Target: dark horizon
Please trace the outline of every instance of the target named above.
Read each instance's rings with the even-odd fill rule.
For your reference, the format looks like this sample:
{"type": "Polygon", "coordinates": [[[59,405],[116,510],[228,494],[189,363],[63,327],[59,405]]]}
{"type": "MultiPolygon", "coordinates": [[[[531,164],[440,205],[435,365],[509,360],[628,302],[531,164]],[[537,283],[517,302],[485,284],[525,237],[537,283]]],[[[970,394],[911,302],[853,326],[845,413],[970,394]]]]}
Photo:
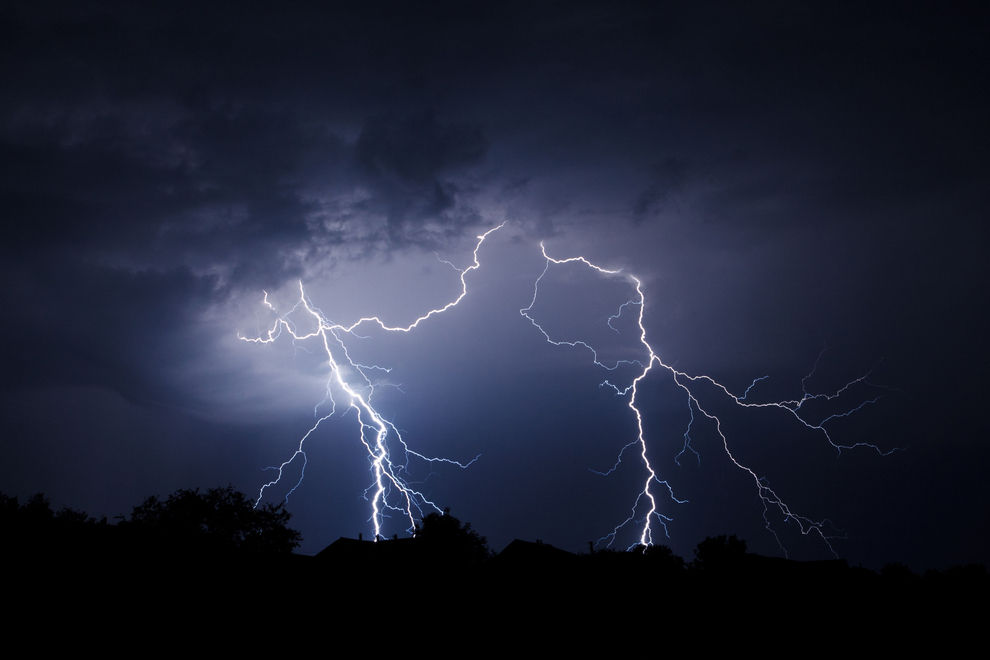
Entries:
{"type": "Polygon", "coordinates": [[[479,531],[445,511],[424,516],[413,535],[371,538],[341,536],[313,555],[298,552],[302,537],[292,526],[291,515],[283,504],[254,507],[251,498],[228,486],[205,489],[183,489],[165,496],[152,495],[115,520],[99,519],[72,508],[53,509],[46,495],[40,492],[21,502],[0,492],[0,528],[6,540],[0,555],[6,564],[32,570],[42,567],[79,571],[90,579],[114,567],[115,574],[141,575],[144,580],[161,571],[177,576],[185,571],[187,582],[225,563],[276,572],[292,567],[312,575],[427,571],[458,580],[478,580],[473,587],[485,592],[496,585],[485,581],[493,577],[515,580],[519,587],[539,575],[583,580],[594,575],[611,582],[622,576],[658,579],[677,589],[689,583],[725,589],[747,582],[771,592],[783,590],[788,585],[801,591],[839,579],[849,588],[872,589],[875,596],[918,595],[933,589],[984,591],[990,584],[988,566],[977,563],[916,571],[899,562],[888,562],[877,570],[852,565],[842,558],[805,561],[762,555],[750,551],[747,541],[729,533],[702,539],[687,558],[663,544],[642,545],[627,549],[598,548],[590,541],[584,552],[571,552],[537,539],[514,538],[502,548],[492,547],[479,531]]]}
{"type": "MultiPolygon", "coordinates": [[[[641,281],[648,344],[670,369],[711,377],[739,396],[758,378],[746,402],[786,401],[855,384],[833,401],[811,400],[802,410],[814,423],[878,398],[851,416],[829,419],[829,440],[780,409],[739,409],[707,383],[691,381],[701,404],[723,421],[726,440],[659,365],[637,387],[650,461],[675,496],[654,481],[669,539],[656,520],[654,540],[685,556],[704,537],[736,533],[758,554],[782,555],[753,485],[761,478],[801,517],[767,514],[780,543],[798,560],[839,556],[870,568],[897,561],[919,570],[990,561],[990,452],[984,408],[989,158],[990,10],[965,3],[878,3],[856,8],[787,3],[564,3],[300,5],[280,10],[221,3],[174,3],[158,8],[111,1],[96,8],[58,2],[6,4],[0,12],[0,208],[3,212],[0,491],[21,498],[44,491],[54,503],[113,518],[150,495],[227,484],[255,495],[329,407],[326,360],[317,341],[246,343],[238,337],[263,337],[275,318],[265,299],[284,313],[299,299],[299,283],[328,322],[344,324],[372,314],[400,326],[455,298],[479,234],[506,223],[482,245],[462,303],[401,337],[365,325],[346,347],[374,378],[376,410],[419,453],[473,463],[466,469],[414,459],[400,473],[404,481],[502,546],[518,536],[579,552],[628,517],[646,472],[635,459],[603,477],[638,431],[627,401],[608,388],[585,348],[550,345],[524,314],[546,260],[579,255],[641,281]],[[827,543],[805,525],[826,520],[827,543]]],[[[339,537],[372,534],[371,504],[361,496],[374,479],[353,409],[322,422],[306,444],[306,478],[287,502],[310,555],[339,537]]],[[[609,361],[644,359],[634,322],[633,282],[573,266],[550,270],[532,314],[556,341],[591,340],[609,361]]],[[[262,501],[280,502],[299,478],[299,460],[262,501]]],[[[409,525],[390,510],[380,521],[388,538],[409,525]]],[[[614,541],[621,550],[637,540],[626,527],[614,541]]],[[[626,362],[614,378],[628,384],[636,371],[626,362]]]]}
{"type": "Polygon", "coordinates": [[[339,539],[314,558],[290,552],[298,537],[285,527],[287,519],[280,507],[254,508],[249,498],[227,487],[202,493],[187,491],[145,501],[124,521],[112,526],[70,511],[54,512],[38,498],[19,506],[0,496],[1,561],[10,569],[4,592],[14,607],[10,618],[21,635],[50,635],[55,645],[79,645],[82,632],[112,625],[114,631],[99,645],[134,647],[173,631],[193,631],[198,641],[258,649],[258,634],[238,634],[246,622],[279,632],[291,630],[296,642],[324,636],[327,617],[353,631],[363,631],[371,609],[379,641],[389,633],[380,616],[384,605],[401,602],[402,636],[442,620],[444,637],[474,642],[492,633],[512,636],[521,624],[536,624],[526,643],[553,641],[556,649],[579,626],[582,641],[604,635],[613,646],[650,648],[657,643],[654,635],[615,636],[632,628],[648,631],[658,622],[691,638],[716,626],[736,649],[772,621],[777,644],[806,641],[810,623],[841,621],[828,641],[880,642],[887,648],[916,647],[920,639],[944,640],[947,632],[964,644],[981,632],[978,603],[985,597],[990,581],[985,565],[970,565],[916,575],[903,565],[887,564],[879,573],[838,560],[802,562],[754,554],[736,537],[710,537],[700,542],[690,563],[656,544],[635,552],[599,551],[579,556],[539,542],[515,541],[495,555],[470,526],[447,515],[429,514],[414,537],[376,542],[339,539]]]}

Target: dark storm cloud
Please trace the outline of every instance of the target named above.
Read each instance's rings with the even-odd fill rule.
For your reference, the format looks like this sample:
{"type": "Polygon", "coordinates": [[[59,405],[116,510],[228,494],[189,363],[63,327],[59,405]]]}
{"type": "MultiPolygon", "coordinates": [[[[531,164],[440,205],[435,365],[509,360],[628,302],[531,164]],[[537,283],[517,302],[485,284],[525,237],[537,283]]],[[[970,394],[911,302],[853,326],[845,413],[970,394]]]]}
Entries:
{"type": "Polygon", "coordinates": [[[365,123],[356,144],[355,155],[361,170],[379,193],[378,203],[384,207],[390,231],[394,236],[406,223],[419,224],[431,219],[451,226],[450,231],[461,231],[466,221],[477,221],[476,214],[457,208],[458,187],[454,183],[444,180],[443,176],[457,168],[477,164],[483,158],[487,144],[480,127],[466,124],[441,124],[430,111],[403,117],[373,117],[365,123]]]}
{"type": "Polygon", "coordinates": [[[310,237],[307,223],[308,204],[303,197],[298,176],[315,150],[332,153],[337,142],[322,135],[305,134],[294,124],[269,117],[210,115],[200,120],[155,127],[150,135],[132,136],[121,122],[97,119],[99,131],[88,125],[83,136],[59,126],[50,127],[45,140],[22,135],[0,146],[0,154],[10,165],[11,175],[0,184],[0,203],[4,204],[12,230],[5,246],[8,250],[71,248],[77,256],[97,257],[136,269],[186,266],[202,271],[219,265],[235,269],[242,274],[241,285],[256,282],[260,272],[292,274],[300,267],[284,254],[310,237]]]}
{"type": "MultiPolygon", "coordinates": [[[[344,89],[359,98],[368,69],[384,75],[402,50],[381,49],[319,13],[312,22],[279,13],[198,5],[146,11],[110,3],[95,12],[60,3],[9,7],[2,15],[4,101],[0,109],[0,202],[5,222],[5,275],[23,284],[5,294],[8,309],[22,309],[12,343],[3,360],[23,383],[85,381],[149,400],[168,398],[168,386],[141,355],[168,360],[173,346],[191,345],[196,316],[234,291],[273,288],[320,264],[418,243],[436,245],[449,238],[459,238],[465,224],[479,221],[465,194],[474,185],[459,174],[482,161],[488,144],[477,123],[443,120],[426,107],[398,107],[384,114],[371,102],[344,109],[335,99],[344,89]],[[74,321],[77,330],[66,340],[42,311],[49,306],[74,321]],[[158,323],[137,323],[158,307],[158,323]],[[327,74],[335,75],[334,85],[323,84],[327,74]]],[[[372,15],[349,18],[398,35],[406,30],[372,15]]],[[[405,73],[386,74],[404,88],[405,73]]]]}
{"type": "MultiPolygon", "coordinates": [[[[5,30],[12,36],[4,48],[3,158],[11,174],[3,182],[2,201],[19,228],[6,245],[81,242],[128,251],[140,243],[151,266],[165,256],[184,255],[186,265],[202,269],[218,259],[253,286],[262,273],[296,275],[308,252],[346,239],[416,241],[416,231],[404,232],[404,225],[421,226],[426,220],[459,227],[478,218],[474,209],[462,199],[466,183],[458,180],[457,170],[481,161],[487,144],[479,126],[461,121],[445,122],[415,103],[382,115],[371,99],[342,117],[334,96],[362,82],[368,71],[383,72],[399,52],[360,42],[328,15],[310,24],[284,15],[238,8],[236,21],[217,7],[137,13],[124,6],[93,12],[24,6],[6,13],[5,30]],[[367,57],[354,70],[333,71],[354,56],[350,49],[367,57]],[[359,214],[383,216],[388,229],[372,227],[359,214]],[[346,202],[327,198],[352,196],[356,189],[371,193],[346,202]],[[354,125],[362,127],[356,139],[340,136],[354,125]],[[318,84],[326,74],[334,74],[334,85],[318,84]]],[[[377,29],[412,38],[394,22],[374,20],[377,29]]],[[[349,20],[373,21],[374,14],[349,20]]],[[[400,90],[409,83],[399,74],[400,90]]]]}
{"type": "Polygon", "coordinates": [[[688,172],[688,166],[685,161],[671,157],[654,166],[654,182],[638,196],[633,206],[633,217],[636,222],[642,222],[663,211],[674,195],[682,189],[688,172]]]}
{"type": "Polygon", "coordinates": [[[7,292],[5,304],[17,323],[8,328],[0,355],[6,376],[2,385],[9,390],[51,385],[106,388],[131,401],[168,403],[176,399],[168,379],[162,378],[162,369],[186,360],[195,332],[179,332],[175,329],[193,324],[199,309],[220,294],[213,279],[197,277],[184,270],[136,273],[68,261],[37,263],[33,269],[15,268],[11,274],[19,284],[7,292]]]}
{"type": "Polygon", "coordinates": [[[380,180],[414,184],[432,184],[442,172],[456,166],[477,163],[485,153],[486,143],[479,127],[466,125],[440,125],[432,113],[423,113],[403,118],[382,117],[373,118],[366,122],[357,143],[356,154],[358,161],[369,174],[380,180]]]}

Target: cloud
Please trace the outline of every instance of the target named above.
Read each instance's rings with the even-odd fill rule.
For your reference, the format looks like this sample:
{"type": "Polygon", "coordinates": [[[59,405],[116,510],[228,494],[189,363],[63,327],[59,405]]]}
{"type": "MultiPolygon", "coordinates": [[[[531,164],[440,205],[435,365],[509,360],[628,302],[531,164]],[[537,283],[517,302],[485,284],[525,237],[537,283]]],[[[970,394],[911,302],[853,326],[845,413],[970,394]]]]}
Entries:
{"type": "Polygon", "coordinates": [[[688,174],[688,166],[685,160],[673,157],[668,157],[653,167],[654,178],[648,187],[639,194],[633,205],[633,218],[636,223],[647,221],[662,212],[671,198],[683,189],[688,174]]]}
{"type": "Polygon", "coordinates": [[[16,278],[17,286],[4,289],[3,305],[15,322],[7,327],[0,351],[0,363],[6,376],[2,386],[18,389],[52,384],[103,388],[117,393],[127,400],[143,402],[175,402],[183,397],[162,374],[197,358],[195,335],[201,310],[211,301],[225,297],[226,292],[218,288],[215,278],[197,276],[182,268],[167,272],[130,272],[63,258],[24,265],[8,265],[7,274],[16,278]]]}
{"type": "Polygon", "coordinates": [[[475,219],[475,214],[463,206],[460,197],[462,190],[452,178],[458,171],[480,163],[488,149],[487,141],[480,126],[462,122],[441,122],[432,111],[419,111],[400,116],[392,115],[370,117],[364,124],[355,146],[355,158],[362,174],[377,194],[372,206],[382,211],[387,218],[390,236],[394,239],[411,240],[411,234],[405,228],[419,229],[428,222],[454,226],[454,231],[467,222],[475,219]]]}

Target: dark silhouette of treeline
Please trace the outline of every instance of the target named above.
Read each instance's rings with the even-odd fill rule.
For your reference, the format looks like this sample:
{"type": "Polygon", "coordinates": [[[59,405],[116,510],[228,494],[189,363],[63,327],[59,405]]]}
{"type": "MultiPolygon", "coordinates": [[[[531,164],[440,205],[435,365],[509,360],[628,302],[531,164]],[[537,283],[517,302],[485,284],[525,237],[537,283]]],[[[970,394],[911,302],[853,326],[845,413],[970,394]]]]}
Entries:
{"type": "Polygon", "coordinates": [[[258,506],[229,486],[205,491],[181,490],[164,499],[150,498],[119,520],[96,519],[73,509],[54,511],[41,494],[24,502],[0,494],[0,553],[7,601],[92,614],[95,594],[109,603],[106,617],[130,619],[142,611],[196,612],[219,621],[243,621],[264,612],[313,618],[346,602],[353,612],[412,608],[425,622],[438,607],[450,621],[489,623],[508,617],[523,625],[562,615],[575,625],[665,625],[683,631],[707,630],[712,621],[802,629],[803,624],[817,629],[836,624],[907,625],[956,620],[962,627],[974,616],[984,617],[990,582],[985,566],[973,565],[917,574],[900,564],[889,564],[878,572],[848,565],[844,560],[801,562],[750,554],[744,541],[733,536],[710,537],[699,543],[690,562],[660,544],[626,551],[596,550],[577,555],[544,543],[516,540],[495,554],[483,536],[448,513],[425,516],[414,537],[371,540],[340,538],[314,557],[294,554],[302,536],[289,527],[290,514],[281,506],[258,506]]]}
{"type": "Polygon", "coordinates": [[[179,490],[163,500],[153,496],[134,508],[131,514],[111,524],[106,518],[96,519],[81,511],[68,508],[55,511],[43,494],[36,494],[21,505],[16,498],[0,494],[0,528],[4,531],[1,551],[3,558],[40,561],[111,558],[118,562],[136,554],[143,556],[168,557],[184,560],[238,556],[267,556],[288,555],[300,544],[301,535],[287,526],[291,515],[281,506],[267,505],[255,508],[245,495],[229,487],[206,490],[179,490]]]}

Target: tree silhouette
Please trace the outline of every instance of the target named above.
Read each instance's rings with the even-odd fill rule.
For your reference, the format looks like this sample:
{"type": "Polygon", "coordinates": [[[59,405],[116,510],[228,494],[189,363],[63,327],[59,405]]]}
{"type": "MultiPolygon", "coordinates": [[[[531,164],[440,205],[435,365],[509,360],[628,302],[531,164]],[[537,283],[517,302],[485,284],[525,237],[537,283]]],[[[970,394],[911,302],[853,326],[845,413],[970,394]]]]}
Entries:
{"type": "Polygon", "coordinates": [[[479,564],[490,558],[492,554],[485,538],[472,529],[470,523],[462,523],[456,518],[450,515],[449,510],[443,514],[437,513],[429,513],[417,527],[415,536],[433,558],[467,564],[479,564]]]}
{"type": "Polygon", "coordinates": [[[724,570],[738,568],[746,555],[746,541],[733,536],[720,535],[715,537],[708,537],[699,543],[694,551],[695,557],[694,566],[699,569],[708,571],[717,570],[724,570]]]}
{"type": "Polygon", "coordinates": [[[651,566],[658,570],[668,573],[682,573],[685,569],[685,563],[684,559],[674,553],[672,549],[665,545],[651,545],[643,549],[642,553],[651,566]]]}
{"type": "Polygon", "coordinates": [[[220,553],[235,552],[259,554],[288,554],[300,543],[301,535],[287,526],[291,514],[286,511],[283,504],[256,507],[244,494],[228,486],[201,492],[197,489],[176,491],[163,501],[153,495],[134,508],[130,518],[120,524],[142,539],[158,544],[161,549],[220,553]]]}
{"type": "Polygon", "coordinates": [[[36,493],[21,505],[16,498],[0,493],[0,554],[14,554],[39,559],[44,556],[63,555],[70,552],[78,556],[84,553],[98,553],[104,548],[108,539],[107,531],[109,527],[106,518],[98,520],[81,511],[65,507],[57,511],[53,510],[49,501],[42,493],[36,493]]]}

